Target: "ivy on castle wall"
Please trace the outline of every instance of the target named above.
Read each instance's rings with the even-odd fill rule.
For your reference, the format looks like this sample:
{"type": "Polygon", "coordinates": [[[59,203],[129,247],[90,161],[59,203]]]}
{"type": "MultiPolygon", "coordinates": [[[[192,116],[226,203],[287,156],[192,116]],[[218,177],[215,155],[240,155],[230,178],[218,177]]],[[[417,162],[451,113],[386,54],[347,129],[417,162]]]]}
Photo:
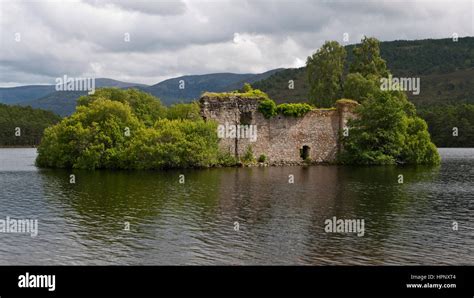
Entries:
{"type": "Polygon", "coordinates": [[[273,117],[279,114],[281,114],[285,116],[300,117],[304,116],[306,113],[314,109],[314,107],[308,104],[304,103],[287,103],[276,105],[274,101],[270,99],[265,99],[260,102],[258,109],[258,111],[262,113],[264,117],[268,119],[273,117]]]}

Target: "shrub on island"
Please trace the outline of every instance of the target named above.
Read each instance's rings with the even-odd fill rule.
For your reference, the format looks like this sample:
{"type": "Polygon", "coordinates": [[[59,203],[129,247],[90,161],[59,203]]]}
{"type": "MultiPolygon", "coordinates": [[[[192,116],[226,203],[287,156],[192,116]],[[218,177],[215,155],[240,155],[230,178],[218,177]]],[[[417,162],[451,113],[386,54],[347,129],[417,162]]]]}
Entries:
{"type": "MultiPolygon", "coordinates": [[[[95,91],[95,95],[82,97],[74,114],[55,125],[46,129],[41,143],[38,149],[37,165],[41,167],[91,169],[153,169],[199,167],[207,167],[217,165],[221,160],[221,154],[218,149],[217,126],[213,121],[203,121],[200,117],[196,119],[195,106],[176,106],[168,110],[155,98],[145,93],[135,90],[123,90],[108,88],[95,91]],[[166,119],[167,115],[174,119],[166,119]]],[[[232,162],[227,158],[226,163],[232,162]]]]}

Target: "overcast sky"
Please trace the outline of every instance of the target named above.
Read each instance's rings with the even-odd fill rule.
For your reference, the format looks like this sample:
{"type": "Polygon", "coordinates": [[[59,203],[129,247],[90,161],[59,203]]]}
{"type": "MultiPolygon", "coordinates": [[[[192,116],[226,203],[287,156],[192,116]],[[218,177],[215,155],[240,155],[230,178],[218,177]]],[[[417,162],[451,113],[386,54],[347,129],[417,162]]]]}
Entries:
{"type": "Polygon", "coordinates": [[[198,1],[194,0],[152,1],[148,0],[112,1],[83,0],[79,1],[34,1],[0,0],[0,86],[53,83],[56,77],[67,75],[73,77],[89,76],[110,78],[138,83],[153,84],[168,78],[189,74],[202,74],[218,72],[257,73],[280,67],[299,67],[304,65],[306,58],[326,40],[336,40],[343,43],[343,33],[349,33],[349,43],[357,43],[363,35],[374,36],[382,40],[437,38],[451,37],[454,32],[461,36],[473,36],[474,1],[335,1],[273,0],[198,1]]]}

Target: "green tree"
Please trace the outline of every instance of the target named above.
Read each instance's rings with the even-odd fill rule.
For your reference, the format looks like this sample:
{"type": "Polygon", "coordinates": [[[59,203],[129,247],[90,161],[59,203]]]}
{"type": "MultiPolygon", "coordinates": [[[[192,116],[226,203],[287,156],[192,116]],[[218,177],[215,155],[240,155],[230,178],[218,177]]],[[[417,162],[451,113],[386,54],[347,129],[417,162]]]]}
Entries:
{"type": "Polygon", "coordinates": [[[358,118],[354,120],[349,121],[349,135],[342,138],[344,149],[340,159],[343,163],[354,164],[393,164],[397,161],[396,157],[400,155],[405,139],[405,132],[408,125],[406,116],[403,110],[403,104],[399,101],[393,98],[388,92],[382,96],[376,97],[371,97],[365,102],[357,108],[358,118]]]}
{"type": "Polygon", "coordinates": [[[98,99],[106,99],[128,104],[131,108],[133,112],[146,126],[151,127],[158,119],[166,117],[166,108],[159,99],[148,93],[133,89],[102,88],[95,91],[94,95],[81,96],[78,100],[78,106],[86,106],[98,99]]]}
{"type": "Polygon", "coordinates": [[[345,150],[340,154],[340,161],[344,163],[359,164],[393,164],[398,163],[421,164],[437,164],[441,161],[435,146],[431,141],[426,123],[420,118],[416,116],[416,110],[413,104],[408,101],[406,94],[400,91],[382,91],[380,87],[380,78],[390,75],[385,62],[380,55],[378,39],[364,37],[360,45],[354,48],[354,60],[350,67],[350,73],[347,77],[344,87],[344,96],[362,102],[358,109],[358,118],[349,122],[350,130],[349,136],[341,138],[345,150]]]}
{"type": "Polygon", "coordinates": [[[357,46],[353,49],[354,59],[350,66],[349,73],[359,73],[365,78],[378,80],[382,77],[387,77],[389,74],[386,64],[385,60],[381,57],[379,48],[380,42],[376,38],[370,37],[364,37],[361,42],[361,44],[357,46]]]}
{"type": "Polygon", "coordinates": [[[426,122],[422,119],[418,117],[409,117],[408,122],[407,133],[400,157],[403,162],[410,164],[437,164],[441,161],[435,145],[431,141],[426,122]]]}
{"type": "Polygon", "coordinates": [[[365,101],[369,97],[376,97],[380,92],[380,85],[375,79],[366,78],[359,73],[351,73],[346,76],[344,84],[344,97],[352,99],[361,102],[365,101]]]}
{"type": "Polygon", "coordinates": [[[174,106],[166,113],[162,113],[162,105],[156,105],[157,101],[146,94],[134,94],[140,91],[118,91],[111,89],[102,92],[98,90],[94,97],[83,97],[74,114],[64,119],[58,124],[47,129],[38,150],[37,165],[42,167],[91,169],[152,169],[198,167],[209,167],[220,163],[231,164],[232,160],[222,155],[218,148],[217,124],[212,121],[203,121],[196,113],[197,104],[179,104],[174,106]],[[149,127],[148,122],[157,117],[153,125],[149,127]],[[163,116],[169,117],[174,119],[167,119],[163,116]]]}
{"type": "Polygon", "coordinates": [[[308,58],[306,64],[310,90],[309,97],[309,101],[317,107],[329,107],[333,106],[336,100],[342,97],[342,88],[344,64],[345,63],[346,53],[345,49],[337,41],[327,41],[318,51],[308,58]]]}
{"type": "Polygon", "coordinates": [[[64,119],[58,124],[45,130],[44,136],[38,150],[37,165],[41,167],[74,168],[94,169],[99,168],[119,168],[120,151],[126,146],[132,136],[144,126],[132,112],[131,108],[126,104],[105,99],[98,99],[85,106],[79,106],[73,115],[64,119]]]}
{"type": "Polygon", "coordinates": [[[438,164],[440,160],[439,154],[430,139],[426,124],[423,120],[415,116],[414,106],[405,99],[389,92],[381,92],[377,97],[370,96],[357,109],[358,118],[349,121],[348,125],[350,129],[348,136],[342,136],[343,150],[339,156],[340,162],[348,164],[361,164],[365,165],[405,163],[410,164],[438,164]]]}
{"type": "Polygon", "coordinates": [[[380,95],[381,91],[380,84],[381,84],[380,79],[389,75],[385,60],[380,56],[379,41],[374,38],[363,37],[361,44],[353,48],[353,55],[354,57],[349,69],[349,73],[346,78],[344,84],[344,97],[353,99],[362,102],[371,96],[375,97],[380,95]]]}
{"type": "Polygon", "coordinates": [[[218,163],[219,150],[218,149],[218,140],[216,132],[217,127],[216,123],[212,122],[184,120],[173,120],[163,119],[156,122],[154,128],[145,128],[140,131],[123,153],[123,168],[130,169],[152,169],[175,168],[200,167],[206,167],[214,165],[218,163]]]}
{"type": "Polygon", "coordinates": [[[201,119],[200,110],[199,104],[197,102],[194,102],[190,103],[180,103],[171,105],[168,109],[167,112],[166,118],[173,120],[174,119],[182,119],[197,120],[201,119]]]}

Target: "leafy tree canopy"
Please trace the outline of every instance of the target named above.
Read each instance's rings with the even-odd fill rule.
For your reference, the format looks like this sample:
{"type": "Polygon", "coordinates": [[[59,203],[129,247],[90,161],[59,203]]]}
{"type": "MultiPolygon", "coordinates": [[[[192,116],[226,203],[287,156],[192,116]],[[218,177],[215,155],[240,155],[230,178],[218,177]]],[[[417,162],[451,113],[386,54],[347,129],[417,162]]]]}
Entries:
{"type": "Polygon", "coordinates": [[[385,60],[381,57],[379,48],[380,42],[376,38],[370,37],[364,37],[361,42],[361,44],[353,49],[354,59],[350,67],[350,73],[360,73],[363,77],[367,78],[372,77],[377,80],[382,77],[387,77],[389,74],[386,64],[385,60]]]}
{"type": "Polygon", "coordinates": [[[145,125],[149,127],[153,125],[155,121],[166,116],[166,107],[155,97],[148,93],[140,91],[136,89],[127,89],[125,90],[117,88],[102,88],[95,91],[94,95],[81,96],[78,100],[78,106],[86,106],[98,99],[106,99],[128,104],[131,108],[133,112],[145,125]]]}
{"type": "Polygon", "coordinates": [[[309,102],[319,107],[330,107],[334,105],[335,101],[342,96],[342,83],[346,51],[337,41],[327,41],[318,51],[308,58],[306,64],[310,89],[309,98],[309,102]]]}
{"type": "Polygon", "coordinates": [[[347,76],[344,93],[346,97],[355,99],[362,103],[357,110],[359,118],[349,121],[350,132],[348,136],[341,137],[344,149],[339,158],[342,163],[371,165],[376,164],[393,164],[397,163],[420,164],[437,164],[441,161],[435,145],[431,141],[426,122],[417,116],[415,107],[407,99],[406,95],[399,91],[382,91],[380,87],[380,78],[389,74],[385,62],[380,56],[377,39],[372,38],[364,38],[360,46],[354,49],[355,59],[350,68],[351,73],[347,76]]]}
{"type": "Polygon", "coordinates": [[[206,167],[216,165],[221,162],[232,163],[231,159],[219,152],[215,123],[211,121],[204,122],[199,116],[197,104],[178,104],[167,109],[161,105],[157,99],[137,90],[122,90],[109,88],[105,90],[98,90],[94,95],[81,98],[81,102],[74,114],[64,119],[56,125],[46,129],[41,143],[38,149],[37,165],[42,167],[91,169],[156,169],[181,167],[206,167]],[[155,121],[150,125],[151,120],[155,121]]]}

